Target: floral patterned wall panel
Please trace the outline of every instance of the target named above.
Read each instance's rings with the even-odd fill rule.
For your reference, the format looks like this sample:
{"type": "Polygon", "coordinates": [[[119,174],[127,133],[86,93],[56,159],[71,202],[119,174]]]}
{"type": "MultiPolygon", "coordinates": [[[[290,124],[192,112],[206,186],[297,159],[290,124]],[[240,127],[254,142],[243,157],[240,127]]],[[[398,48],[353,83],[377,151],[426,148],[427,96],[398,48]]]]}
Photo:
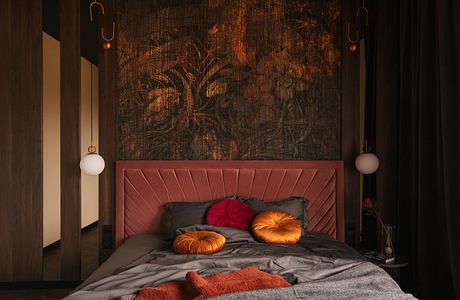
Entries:
{"type": "Polygon", "coordinates": [[[340,158],[341,132],[340,0],[221,0],[185,1],[119,0],[117,4],[118,44],[117,52],[118,66],[118,158],[123,159],[335,159],[340,158]]]}

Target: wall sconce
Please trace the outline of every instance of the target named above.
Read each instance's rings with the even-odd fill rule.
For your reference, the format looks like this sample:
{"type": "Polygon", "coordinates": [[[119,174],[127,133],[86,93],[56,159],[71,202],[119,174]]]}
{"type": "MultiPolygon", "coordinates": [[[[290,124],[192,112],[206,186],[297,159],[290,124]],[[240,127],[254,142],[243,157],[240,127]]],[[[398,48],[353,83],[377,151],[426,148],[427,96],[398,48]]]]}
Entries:
{"type": "MultiPolygon", "coordinates": [[[[348,48],[350,52],[356,52],[357,48],[357,44],[360,40],[360,36],[362,37],[365,35],[360,35],[360,31],[356,30],[355,38],[351,38],[351,26],[349,22],[347,24],[347,39],[349,43],[349,47],[348,48]]],[[[368,20],[369,14],[367,9],[365,6],[365,0],[362,0],[361,5],[361,6],[357,8],[356,13],[356,17],[360,17],[361,13],[361,10],[364,14],[365,22],[365,26],[368,26],[368,20]]]]}
{"type": "Polygon", "coordinates": [[[357,49],[357,43],[359,40],[359,31],[356,31],[356,35],[355,39],[351,39],[350,26],[351,28],[350,23],[347,23],[347,38],[350,45],[349,46],[349,51],[351,52],[355,52],[357,49]]]}
{"type": "Polygon", "coordinates": [[[104,16],[105,12],[104,7],[102,3],[101,3],[96,0],[95,0],[90,4],[89,8],[90,18],[91,22],[93,22],[93,15],[92,8],[93,10],[93,5],[95,5],[100,8],[102,16],[103,14],[104,16]]]}
{"type": "Polygon", "coordinates": [[[113,22],[112,25],[112,33],[110,37],[106,37],[104,33],[104,29],[102,26],[101,33],[102,39],[104,40],[103,44],[103,48],[106,50],[110,49],[111,47],[111,42],[114,38],[115,34],[115,22],[113,22]]]}
{"type": "MultiPolygon", "coordinates": [[[[101,37],[103,41],[103,49],[108,50],[111,48],[111,41],[114,39],[115,35],[115,22],[112,22],[112,32],[110,36],[108,38],[105,34],[103,25],[101,28],[101,37]]],[[[97,0],[95,0],[90,4],[89,8],[90,18],[91,22],[93,22],[93,6],[98,7],[99,7],[101,14],[103,15],[105,14],[105,10],[103,4],[97,0]]]]}

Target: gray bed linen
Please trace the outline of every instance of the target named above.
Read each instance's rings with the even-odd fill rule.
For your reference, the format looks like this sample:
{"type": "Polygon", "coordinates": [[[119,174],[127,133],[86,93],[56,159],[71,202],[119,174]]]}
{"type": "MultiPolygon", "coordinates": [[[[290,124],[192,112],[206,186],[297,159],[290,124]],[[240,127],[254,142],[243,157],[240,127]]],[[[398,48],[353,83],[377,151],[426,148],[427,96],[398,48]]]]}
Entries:
{"type": "Polygon", "coordinates": [[[405,300],[416,299],[412,295],[403,293],[399,287],[386,272],[382,269],[369,262],[364,262],[361,264],[325,278],[294,285],[286,288],[269,289],[246,292],[241,292],[230,294],[226,294],[208,299],[212,300],[277,300],[304,299],[327,300],[405,300]]]}
{"type": "Polygon", "coordinates": [[[81,289],[91,283],[113,274],[118,268],[125,266],[154,249],[163,249],[170,244],[165,240],[165,236],[149,234],[139,234],[131,237],[123,244],[100,266],[75,290],[81,289]]]}
{"type": "MultiPolygon", "coordinates": [[[[78,299],[133,299],[138,291],[144,286],[155,286],[165,282],[177,280],[184,280],[185,274],[190,271],[195,271],[202,275],[207,275],[219,272],[227,272],[249,266],[255,266],[262,270],[288,278],[294,279],[296,284],[287,288],[255,291],[223,295],[214,299],[353,299],[415,299],[410,295],[404,293],[385,271],[368,262],[354,250],[343,243],[314,234],[307,234],[298,245],[271,245],[252,241],[239,233],[240,238],[233,238],[232,242],[226,244],[223,250],[212,255],[182,255],[173,253],[170,249],[158,250],[158,247],[118,270],[112,275],[98,280],[85,285],[65,299],[71,300],[78,299]]],[[[215,229],[225,236],[232,235],[236,232],[230,232],[220,227],[215,229]]]]}
{"type": "Polygon", "coordinates": [[[190,226],[184,227],[176,230],[176,236],[185,233],[196,231],[212,231],[218,233],[222,235],[226,238],[226,245],[237,243],[254,242],[256,241],[252,234],[249,231],[231,228],[229,227],[225,227],[210,225],[194,225],[190,226]]]}

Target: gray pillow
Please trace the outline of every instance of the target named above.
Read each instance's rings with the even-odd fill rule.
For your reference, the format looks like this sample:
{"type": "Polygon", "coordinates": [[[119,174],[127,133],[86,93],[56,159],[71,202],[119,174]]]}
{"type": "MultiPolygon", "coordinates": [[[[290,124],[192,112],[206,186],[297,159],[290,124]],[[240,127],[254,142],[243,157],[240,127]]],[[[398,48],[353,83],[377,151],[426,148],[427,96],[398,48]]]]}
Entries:
{"type": "Polygon", "coordinates": [[[296,218],[302,225],[302,236],[303,236],[308,225],[308,216],[307,209],[308,201],[305,197],[300,197],[292,196],[287,199],[278,201],[269,202],[254,198],[246,198],[245,201],[253,210],[255,214],[265,210],[275,210],[282,211],[288,213],[296,218]]]}
{"type": "Polygon", "coordinates": [[[170,202],[165,204],[165,233],[168,239],[174,239],[176,230],[180,228],[189,226],[194,225],[199,225],[206,224],[206,214],[207,210],[210,206],[218,201],[226,199],[238,199],[235,195],[214,200],[205,202],[170,202]]]}
{"type": "Polygon", "coordinates": [[[241,243],[256,242],[249,231],[246,231],[228,227],[224,227],[209,225],[194,225],[186,227],[177,229],[176,236],[184,233],[196,231],[209,231],[216,232],[225,236],[226,240],[226,244],[235,243],[241,243]]]}

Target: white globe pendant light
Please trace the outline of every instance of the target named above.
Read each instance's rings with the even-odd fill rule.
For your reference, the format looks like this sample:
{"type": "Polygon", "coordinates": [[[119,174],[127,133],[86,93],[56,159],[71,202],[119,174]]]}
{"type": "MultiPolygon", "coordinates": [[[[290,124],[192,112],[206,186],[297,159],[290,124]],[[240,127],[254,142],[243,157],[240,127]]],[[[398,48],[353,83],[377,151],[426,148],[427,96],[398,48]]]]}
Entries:
{"type": "Polygon", "coordinates": [[[379,166],[379,159],[374,153],[366,152],[358,155],[355,161],[355,165],[357,170],[361,173],[367,175],[376,172],[379,166]]]}
{"type": "Polygon", "coordinates": [[[91,144],[88,148],[88,152],[80,161],[80,167],[81,171],[88,175],[93,176],[99,175],[104,170],[105,166],[105,162],[103,158],[97,153],[97,149],[93,144],[93,113],[92,115],[93,107],[93,84],[92,67],[91,63],[91,77],[90,75],[91,81],[91,87],[90,91],[91,95],[90,97],[91,101],[90,115],[91,133],[91,144]]]}
{"type": "Polygon", "coordinates": [[[379,167],[379,161],[378,156],[371,152],[367,142],[367,140],[365,140],[364,148],[364,152],[358,155],[355,160],[355,166],[358,171],[363,174],[368,175],[373,173],[377,171],[379,167]]]}
{"type": "Polygon", "coordinates": [[[96,148],[94,146],[90,146],[88,149],[88,154],[87,154],[81,159],[80,164],[80,168],[85,174],[93,176],[98,175],[104,170],[105,166],[105,162],[103,158],[97,153],[95,151],[96,148]],[[90,148],[94,148],[94,152],[91,152],[90,148]]]}

